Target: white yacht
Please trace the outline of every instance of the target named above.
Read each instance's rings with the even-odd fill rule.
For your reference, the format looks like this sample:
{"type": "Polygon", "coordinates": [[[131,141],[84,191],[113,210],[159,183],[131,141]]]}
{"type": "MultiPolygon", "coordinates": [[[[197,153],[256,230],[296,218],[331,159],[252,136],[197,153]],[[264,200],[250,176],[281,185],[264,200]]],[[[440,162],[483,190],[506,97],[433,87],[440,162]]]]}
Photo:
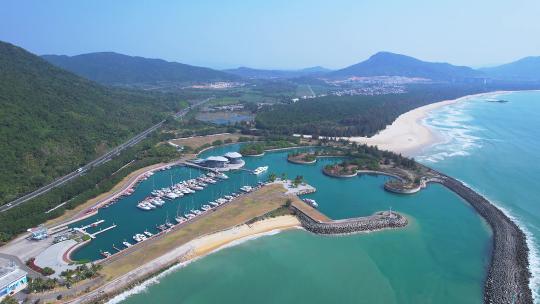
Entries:
{"type": "Polygon", "coordinates": [[[315,208],[319,207],[318,206],[317,202],[315,200],[306,198],[307,199],[303,199],[303,201],[307,203],[309,205],[315,208]]]}
{"type": "Polygon", "coordinates": [[[269,167],[267,166],[264,166],[256,168],[253,172],[255,175],[258,175],[263,173],[267,171],[269,167]]]}
{"type": "Polygon", "coordinates": [[[248,185],[241,187],[240,190],[243,190],[241,191],[248,193],[246,192],[251,192],[253,188],[250,186],[246,186],[248,185]]]}

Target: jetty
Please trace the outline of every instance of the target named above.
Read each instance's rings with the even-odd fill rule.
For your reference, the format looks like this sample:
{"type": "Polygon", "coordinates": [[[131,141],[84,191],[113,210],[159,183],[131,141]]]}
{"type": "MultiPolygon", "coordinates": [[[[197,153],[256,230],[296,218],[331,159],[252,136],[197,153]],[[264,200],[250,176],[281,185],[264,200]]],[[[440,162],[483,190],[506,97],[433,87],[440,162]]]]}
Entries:
{"type": "Polygon", "coordinates": [[[332,220],[323,215],[318,211],[302,202],[294,202],[291,206],[291,208],[301,223],[304,229],[313,233],[324,235],[341,235],[380,230],[405,227],[408,223],[407,218],[393,211],[380,211],[370,216],[353,218],[338,220],[332,220]]]}
{"type": "Polygon", "coordinates": [[[481,195],[476,192],[461,182],[451,177],[430,168],[430,174],[434,176],[429,182],[441,184],[461,197],[471,205],[486,221],[490,225],[493,232],[493,247],[491,261],[484,288],[484,303],[496,304],[499,303],[533,303],[532,294],[529,285],[530,275],[528,257],[529,252],[526,241],[526,237],[521,229],[507,216],[498,208],[481,195]]]}
{"type": "Polygon", "coordinates": [[[89,228],[96,227],[102,223],[106,221],[102,220],[99,220],[97,221],[89,224],[82,227],[77,227],[73,229],[85,235],[86,235],[92,239],[95,239],[97,235],[117,227],[116,223],[104,229],[100,229],[99,231],[92,233],[85,231],[89,228]]]}

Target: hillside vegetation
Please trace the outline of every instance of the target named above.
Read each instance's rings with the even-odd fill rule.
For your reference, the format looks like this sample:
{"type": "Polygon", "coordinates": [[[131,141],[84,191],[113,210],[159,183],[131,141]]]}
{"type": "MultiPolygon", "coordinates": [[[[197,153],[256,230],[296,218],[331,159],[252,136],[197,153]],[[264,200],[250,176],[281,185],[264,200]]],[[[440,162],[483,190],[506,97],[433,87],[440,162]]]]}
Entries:
{"type": "Polygon", "coordinates": [[[257,127],[263,129],[281,134],[289,134],[296,133],[329,136],[372,136],[390,124],[401,114],[420,106],[447,99],[451,99],[470,94],[480,92],[484,89],[480,87],[434,86],[420,86],[410,88],[408,93],[402,94],[393,94],[373,96],[332,96],[303,100],[290,105],[277,105],[264,109],[257,114],[256,121],[257,127]]]}
{"type": "Polygon", "coordinates": [[[175,62],[170,62],[163,60],[131,56],[110,52],[100,52],[74,56],[56,55],[47,55],[41,56],[46,60],[55,65],[83,77],[93,80],[102,84],[112,85],[156,84],[165,82],[174,83],[224,81],[237,80],[238,76],[215,70],[209,68],[193,66],[175,62]]]}
{"type": "Polygon", "coordinates": [[[93,159],[131,136],[164,118],[165,114],[179,109],[179,101],[171,96],[110,89],[101,86],[53,66],[37,56],[11,44],[0,42],[0,124],[0,159],[0,205],[39,187],[93,159]]]}

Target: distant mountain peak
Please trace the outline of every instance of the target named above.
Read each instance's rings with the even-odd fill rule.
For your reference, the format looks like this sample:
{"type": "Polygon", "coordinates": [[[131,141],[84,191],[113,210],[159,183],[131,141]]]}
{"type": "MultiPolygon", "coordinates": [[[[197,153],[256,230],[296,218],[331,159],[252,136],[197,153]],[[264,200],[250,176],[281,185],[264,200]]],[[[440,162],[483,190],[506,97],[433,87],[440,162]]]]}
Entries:
{"type": "Polygon", "coordinates": [[[497,79],[515,81],[540,81],[540,56],[529,56],[520,59],[516,61],[498,66],[479,69],[484,72],[493,78],[497,79]]]}
{"type": "Polygon", "coordinates": [[[476,71],[468,67],[456,66],[446,63],[442,63],[426,62],[410,56],[384,51],[374,54],[366,60],[329,74],[330,77],[343,77],[358,76],[363,77],[386,76],[419,77],[439,81],[452,81],[483,76],[482,72],[476,71]]]}

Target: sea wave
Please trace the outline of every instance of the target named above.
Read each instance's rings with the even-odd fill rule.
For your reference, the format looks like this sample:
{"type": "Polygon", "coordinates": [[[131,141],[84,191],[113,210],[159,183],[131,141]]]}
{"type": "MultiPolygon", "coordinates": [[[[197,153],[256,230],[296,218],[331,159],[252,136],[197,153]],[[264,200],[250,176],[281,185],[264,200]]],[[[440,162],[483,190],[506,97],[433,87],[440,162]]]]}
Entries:
{"type": "Polygon", "coordinates": [[[502,202],[495,200],[493,200],[488,196],[474,187],[461,180],[459,181],[464,184],[487,199],[490,203],[499,209],[512,221],[516,224],[525,235],[527,246],[529,251],[528,256],[529,269],[531,276],[529,283],[529,287],[532,293],[533,299],[535,303],[540,303],[540,254],[538,250],[538,244],[533,234],[528,226],[518,217],[514,215],[512,211],[504,207],[502,202]]]}
{"type": "MultiPolygon", "coordinates": [[[[430,113],[428,117],[423,120],[424,125],[431,129],[440,139],[438,143],[426,149],[419,155],[415,157],[418,161],[429,163],[436,163],[444,160],[450,158],[470,155],[473,151],[480,148],[484,145],[489,145],[500,140],[483,134],[485,130],[474,124],[473,117],[469,114],[471,108],[474,104],[474,100],[470,100],[471,102],[461,102],[444,107],[430,113]]],[[[528,259],[531,276],[529,284],[533,297],[535,303],[540,303],[540,260],[539,243],[532,230],[540,229],[523,219],[515,216],[513,211],[504,207],[508,204],[491,199],[481,191],[463,181],[460,181],[482,195],[507,216],[522,230],[525,235],[527,246],[529,250],[528,259]]],[[[507,94],[494,94],[490,96],[483,96],[480,100],[487,98],[499,98],[507,94]]]]}
{"type": "Polygon", "coordinates": [[[191,259],[187,261],[179,263],[154,276],[119,294],[109,300],[106,304],[116,304],[120,303],[124,301],[128,298],[134,295],[143,293],[147,291],[150,286],[160,283],[161,279],[190,264],[209,255],[217,252],[224,249],[240,245],[241,244],[264,236],[268,236],[275,235],[283,231],[280,229],[276,229],[268,232],[256,234],[251,236],[246,237],[233,241],[214,250],[205,255],[191,259]]]}
{"type": "Polygon", "coordinates": [[[417,160],[431,163],[435,163],[450,157],[463,156],[468,156],[472,150],[482,147],[483,138],[477,135],[483,129],[472,124],[473,117],[468,114],[469,104],[464,102],[459,103],[447,106],[433,112],[421,122],[432,130],[439,139],[436,143],[415,157],[417,160]]]}

